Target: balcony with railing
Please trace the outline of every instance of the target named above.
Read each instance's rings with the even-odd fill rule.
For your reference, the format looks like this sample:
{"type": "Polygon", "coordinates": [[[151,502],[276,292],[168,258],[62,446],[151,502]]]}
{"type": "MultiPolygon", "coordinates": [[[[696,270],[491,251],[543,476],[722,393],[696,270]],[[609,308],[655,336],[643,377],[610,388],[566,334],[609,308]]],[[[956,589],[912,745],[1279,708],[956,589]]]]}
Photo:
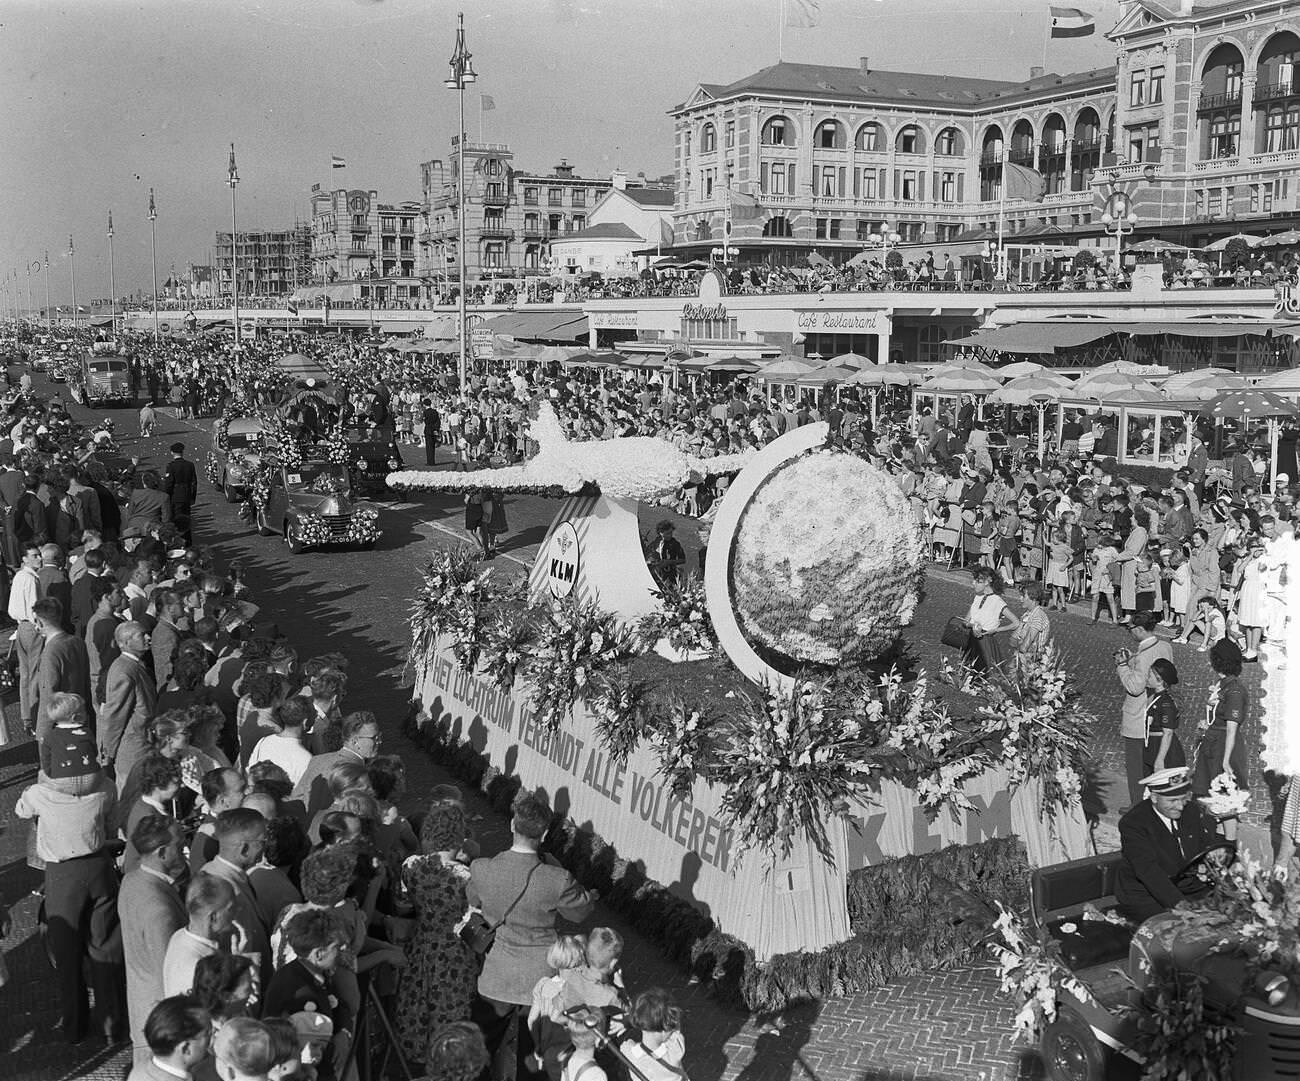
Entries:
{"type": "Polygon", "coordinates": [[[485,189],[482,196],[482,203],[486,206],[506,206],[508,201],[508,194],[504,184],[488,184],[485,189]]]}
{"type": "Polygon", "coordinates": [[[1025,144],[1011,148],[1008,158],[1012,163],[1024,166],[1032,166],[1034,162],[1034,153],[1032,144],[1025,144]]]}
{"type": "Polygon", "coordinates": [[[514,231],[503,223],[491,223],[485,222],[480,228],[479,232],[483,238],[492,239],[504,239],[509,240],[514,238],[514,231]]]}
{"type": "Polygon", "coordinates": [[[1000,151],[984,151],[979,158],[979,164],[981,168],[992,168],[1001,164],[1003,155],[1000,151]]]}
{"type": "Polygon", "coordinates": [[[1198,113],[1207,113],[1221,110],[1234,109],[1240,109],[1242,101],[1242,92],[1239,88],[1235,90],[1210,94],[1203,93],[1199,98],[1197,108],[1198,113]]]}
{"type": "Polygon", "coordinates": [[[1257,85],[1253,94],[1253,102],[1256,107],[1300,97],[1300,84],[1291,79],[1263,85],[1257,85]]]}

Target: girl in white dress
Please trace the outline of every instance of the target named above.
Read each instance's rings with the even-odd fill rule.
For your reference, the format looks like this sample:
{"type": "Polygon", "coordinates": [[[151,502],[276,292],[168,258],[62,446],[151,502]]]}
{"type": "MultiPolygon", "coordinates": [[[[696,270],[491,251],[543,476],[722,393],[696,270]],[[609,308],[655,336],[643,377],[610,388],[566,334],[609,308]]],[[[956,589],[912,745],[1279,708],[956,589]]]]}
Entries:
{"type": "Polygon", "coordinates": [[[1256,537],[1251,539],[1246,557],[1239,561],[1234,570],[1232,585],[1238,622],[1244,632],[1246,641],[1243,659],[1250,660],[1256,659],[1266,617],[1265,606],[1265,586],[1261,562],[1265,549],[1264,539],[1256,537]]]}

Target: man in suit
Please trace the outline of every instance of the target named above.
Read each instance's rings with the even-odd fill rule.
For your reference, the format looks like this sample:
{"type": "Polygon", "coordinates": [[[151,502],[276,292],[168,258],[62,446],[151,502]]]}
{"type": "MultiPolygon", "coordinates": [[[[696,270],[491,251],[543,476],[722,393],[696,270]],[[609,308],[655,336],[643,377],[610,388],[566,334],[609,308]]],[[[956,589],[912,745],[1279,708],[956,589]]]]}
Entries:
{"type": "Polygon", "coordinates": [[[329,787],[329,776],[334,767],[342,762],[366,763],[378,754],[381,743],[379,724],[371,711],[358,711],[348,714],[343,721],[343,745],[339,750],[313,755],[289,798],[301,802],[306,810],[308,818],[329,805],[333,797],[329,787]]]}
{"type": "Polygon", "coordinates": [[[1116,894],[1119,910],[1138,923],[1171,909],[1184,900],[1200,896],[1209,889],[1208,884],[1195,880],[1188,882],[1176,878],[1180,870],[1195,857],[1221,840],[1212,817],[1193,799],[1189,772],[1184,766],[1158,771],[1142,780],[1150,796],[1129,810],[1119,822],[1123,860],[1117,873],[1116,894]]]}
{"type": "Polygon", "coordinates": [[[96,609],[97,603],[91,596],[93,584],[108,574],[103,552],[97,548],[86,551],[79,561],[84,570],[71,584],[70,595],[71,608],[69,613],[73,634],[80,638],[84,638],[87,625],[96,609]]]}
{"type": "Polygon", "coordinates": [[[31,543],[42,545],[48,540],[48,525],[45,506],[36,495],[42,481],[34,474],[27,474],[24,478],[24,490],[15,502],[13,510],[13,522],[15,538],[19,547],[31,543]]]}
{"type": "Polygon", "coordinates": [[[41,547],[41,564],[37,572],[39,594],[41,598],[53,598],[59,601],[61,610],[60,614],[61,624],[66,632],[71,630],[71,586],[63,567],[64,553],[61,547],[54,543],[47,543],[41,547]]]}
{"type": "Polygon", "coordinates": [[[188,923],[184,901],[176,885],[186,868],[184,835],[179,823],[168,817],[154,813],[141,819],[129,835],[130,843],[139,854],[139,865],[125,875],[120,886],[118,903],[125,961],[128,1015],[135,1064],[140,1065],[149,1059],[150,1049],[145,1037],[145,1024],[152,1010],[164,998],[161,959],[173,934],[188,923]]]}
{"type": "Polygon", "coordinates": [[[106,767],[114,769],[119,789],[124,784],[132,766],[145,750],[147,724],[154,714],[156,705],[156,685],[143,659],[149,648],[149,636],[142,623],[128,622],[119,625],[114,634],[114,641],[120,653],[109,668],[98,726],[99,745],[106,767]]]}
{"type": "Polygon", "coordinates": [[[197,477],[194,465],[184,457],[185,445],[179,441],[169,446],[173,457],[167,466],[163,482],[163,489],[170,498],[173,517],[187,544],[191,542],[191,518],[192,508],[197,492],[197,477]]]}
{"type": "Polygon", "coordinates": [[[248,880],[247,871],[260,860],[266,844],[267,824],[261,814],[250,808],[240,807],[222,812],[217,818],[215,832],[218,844],[218,855],[202,868],[202,873],[221,879],[232,886],[235,896],[232,912],[236,923],[243,933],[243,947],[238,951],[250,957],[254,965],[254,984],[260,996],[271,973],[270,929],[263,923],[255,895],[248,880]]]}
{"type": "Polygon", "coordinates": [[[159,489],[159,479],[157,474],[151,470],[145,472],[140,479],[143,487],[133,490],[127,510],[127,519],[124,532],[133,529],[138,530],[141,535],[147,534],[152,526],[172,521],[172,505],[169,497],[159,489]]]}
{"type": "Polygon", "coordinates": [[[54,694],[61,692],[78,695],[87,707],[91,701],[91,690],[87,650],[83,641],[67,633],[63,628],[63,614],[60,602],[53,597],[46,597],[33,605],[33,614],[44,641],[39,663],[36,714],[36,734],[38,740],[45,741],[53,725],[48,712],[54,694]]]}
{"type": "Polygon", "coordinates": [[[3,562],[10,566],[15,566],[19,563],[20,555],[15,532],[14,511],[17,503],[25,489],[25,475],[15,467],[12,452],[0,456],[0,511],[3,515],[4,538],[3,543],[3,562]]]}
{"type": "Polygon", "coordinates": [[[184,608],[180,595],[172,590],[158,590],[153,597],[158,617],[151,633],[151,649],[157,689],[162,692],[170,678],[178,648],[183,638],[188,636],[188,632],[183,632],[177,625],[184,615],[184,608]]]}
{"type": "Polygon", "coordinates": [[[149,1013],[142,1030],[146,1053],[143,1059],[137,1058],[126,1081],[189,1081],[196,1066],[208,1057],[213,1030],[211,1016],[188,995],[178,995],[158,1001],[149,1013]]]}
{"type": "Polygon", "coordinates": [[[471,1017],[483,1032],[492,1061],[492,1081],[505,1081],[528,1076],[524,1063],[533,1050],[527,1019],[535,984],[551,973],[545,956],[555,940],[555,922],[557,915],[576,923],[589,917],[596,899],[551,857],[541,857],[540,844],[551,823],[551,810],[540,798],[526,791],[517,796],[512,807],[512,845],[506,852],[472,862],[466,894],[470,906],[479,908],[489,925],[500,925],[481,972],[471,1017]]]}

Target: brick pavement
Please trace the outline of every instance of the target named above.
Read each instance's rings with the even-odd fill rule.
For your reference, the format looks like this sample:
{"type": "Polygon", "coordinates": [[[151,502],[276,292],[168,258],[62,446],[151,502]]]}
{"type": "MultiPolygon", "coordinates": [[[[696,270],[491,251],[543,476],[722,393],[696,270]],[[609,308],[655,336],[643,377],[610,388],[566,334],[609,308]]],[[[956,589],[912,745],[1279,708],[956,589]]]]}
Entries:
{"type": "MultiPolygon", "coordinates": [[[[632,988],[658,984],[672,988],[687,1012],[688,1068],[696,1081],[786,1081],[792,1077],[832,1081],[1015,1081],[1039,1076],[1035,1059],[1008,1038],[1012,1011],[999,995],[990,964],[917,975],[873,991],[793,1009],[778,1017],[754,1017],[710,999],[647,941],[608,912],[599,911],[596,920],[619,928],[627,940],[625,964],[632,988]]],[[[462,535],[459,500],[429,498],[417,505],[399,504],[384,512],[386,536],[378,551],[291,559],[275,539],[258,538],[241,525],[224,502],[201,502],[199,530],[223,559],[243,558],[259,601],[279,617],[303,657],[328,648],[342,649],[354,659],[349,699],[374,709],[385,724],[386,751],[401,754],[410,768],[410,803],[447,776],[396,730],[409,693],[405,668],[406,610],[424,551],[462,535]]],[[[15,906],[15,932],[5,944],[17,976],[0,994],[0,1076],[44,1081],[70,1077],[121,1078],[125,1053],[90,1055],[83,1049],[65,1049],[52,1038],[53,988],[34,935],[35,902],[28,898],[15,906]]],[[[1058,642],[1099,716],[1097,752],[1107,770],[1119,767],[1118,701],[1109,659],[1120,630],[1090,626],[1082,616],[1052,615],[1058,642]]],[[[965,611],[971,594],[960,574],[934,572],[910,638],[925,665],[938,664],[938,632],[950,614],[965,611]]],[[[555,507],[543,500],[511,500],[512,552],[498,562],[504,573],[523,573],[555,507]]],[[[36,879],[23,865],[23,829],[0,836],[0,886],[11,903],[28,892],[36,879]]],[[[1196,654],[1174,647],[1184,677],[1183,702],[1195,701],[1210,682],[1196,654]]],[[[487,850],[506,843],[505,825],[474,793],[468,797],[487,850]]],[[[17,791],[14,770],[0,773],[0,813],[7,818],[17,791]]],[[[154,440],[155,451],[184,428],[167,419],[154,440]]],[[[133,431],[133,416],[115,417],[123,431],[133,431]]]]}

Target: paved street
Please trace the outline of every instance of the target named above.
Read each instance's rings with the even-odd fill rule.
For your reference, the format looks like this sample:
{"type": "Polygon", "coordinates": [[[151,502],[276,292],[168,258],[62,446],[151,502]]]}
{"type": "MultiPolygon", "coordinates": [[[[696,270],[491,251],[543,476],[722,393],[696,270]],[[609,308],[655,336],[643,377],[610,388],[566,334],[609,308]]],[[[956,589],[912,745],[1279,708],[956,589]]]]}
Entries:
{"type": "MultiPolygon", "coordinates": [[[[988,966],[918,976],[875,991],[793,1011],[783,1018],[750,1018],[714,1002],[686,983],[685,972],[665,963],[637,933],[621,926],[629,944],[624,964],[632,988],[659,983],[673,988],[685,1006],[691,1077],[778,1081],[804,1077],[822,1081],[872,1081],[876,1079],[995,1080],[1037,1076],[1035,1064],[1008,1037],[1011,1015],[988,966]]],[[[260,538],[204,486],[195,529],[200,542],[212,545],[222,563],[242,559],[259,603],[272,612],[303,658],[330,648],[351,656],[348,706],[372,708],[385,724],[385,751],[402,754],[408,763],[412,806],[429,786],[448,779],[396,730],[409,698],[406,613],[421,563],[429,549],[462,539],[460,502],[439,497],[387,505],[380,515],[385,537],[375,552],[290,555],[279,538],[260,538]]],[[[55,1040],[53,986],[34,934],[35,902],[27,894],[39,881],[24,865],[26,826],[11,819],[13,801],[30,772],[30,745],[0,750],[0,818],[10,826],[0,840],[0,891],[15,908],[15,931],[5,943],[12,979],[0,993],[0,1078],[120,1077],[125,1054],[65,1048],[55,1040]]],[[[1057,640],[1099,717],[1096,748],[1104,782],[1119,768],[1118,701],[1109,657],[1126,632],[1067,615],[1054,617],[1057,640]]],[[[965,610],[971,596],[960,574],[936,572],[910,638],[925,664],[937,662],[939,629],[951,613],[965,610]]],[[[524,574],[555,506],[543,499],[510,500],[511,539],[498,562],[501,573],[524,574]]],[[[1210,681],[1203,655],[1176,646],[1186,718],[1210,681]]],[[[178,435],[191,445],[191,457],[201,462],[208,440],[187,423],[167,416],[142,453],[161,461],[163,447],[178,435]]],[[[477,801],[477,827],[489,846],[506,841],[504,824],[477,801]]],[[[125,443],[134,447],[134,415],[115,413],[125,443]]],[[[602,911],[596,920],[620,927],[618,919],[602,911]]],[[[1111,817],[1117,801],[1106,791],[1111,817]]]]}

